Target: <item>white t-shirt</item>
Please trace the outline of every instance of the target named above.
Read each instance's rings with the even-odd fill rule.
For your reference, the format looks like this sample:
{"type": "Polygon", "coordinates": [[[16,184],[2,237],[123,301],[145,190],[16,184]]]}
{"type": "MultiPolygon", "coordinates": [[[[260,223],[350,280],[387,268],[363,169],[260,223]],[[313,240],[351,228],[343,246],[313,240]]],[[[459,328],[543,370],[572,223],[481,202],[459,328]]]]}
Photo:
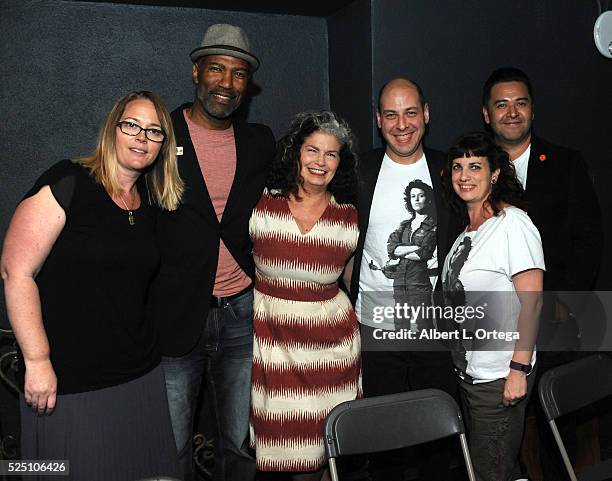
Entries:
{"type": "Polygon", "coordinates": [[[528,166],[531,148],[531,144],[530,143],[526,150],[517,158],[513,162],[515,169],[517,177],[521,183],[524,189],[526,189],[527,178],[528,166]]]}
{"type": "MultiPolygon", "coordinates": [[[[397,271],[395,277],[391,272],[394,268],[405,269],[406,260],[399,266],[400,260],[389,254],[390,236],[402,236],[397,232],[403,228],[407,228],[404,240],[415,241],[420,239],[427,243],[419,252],[425,252],[427,276],[433,289],[435,283],[438,264],[435,232],[437,224],[435,216],[435,201],[432,194],[431,207],[433,215],[424,219],[419,216],[412,218],[405,205],[405,190],[411,181],[420,180],[431,188],[432,183],[425,154],[415,163],[407,165],[396,163],[385,153],[380,169],[372,200],[360,271],[359,292],[356,305],[357,317],[361,323],[377,328],[394,329],[393,319],[387,319],[381,322],[374,322],[371,313],[361,311],[363,293],[377,305],[394,306],[394,283],[406,282],[404,273],[397,271]],[[424,236],[424,231],[433,234],[424,236]]],[[[373,304],[367,300],[366,305],[373,304]]]]}
{"type": "MultiPolygon", "coordinates": [[[[460,327],[472,332],[480,326],[488,331],[495,329],[501,332],[516,332],[516,326],[521,306],[512,281],[513,275],[532,268],[545,269],[541,240],[538,230],[524,211],[515,207],[506,207],[496,216],[488,219],[477,230],[460,234],[454,243],[445,260],[442,277],[445,295],[450,292],[455,301],[464,299],[467,306],[482,306],[487,315],[487,321],[465,321],[460,327]]],[[[487,382],[507,377],[509,371],[509,364],[513,354],[514,341],[496,343],[513,350],[469,350],[470,341],[459,343],[462,347],[454,352],[455,365],[459,371],[472,378],[473,382],[487,382]]],[[[535,347],[531,362],[535,364],[535,347]]]]}

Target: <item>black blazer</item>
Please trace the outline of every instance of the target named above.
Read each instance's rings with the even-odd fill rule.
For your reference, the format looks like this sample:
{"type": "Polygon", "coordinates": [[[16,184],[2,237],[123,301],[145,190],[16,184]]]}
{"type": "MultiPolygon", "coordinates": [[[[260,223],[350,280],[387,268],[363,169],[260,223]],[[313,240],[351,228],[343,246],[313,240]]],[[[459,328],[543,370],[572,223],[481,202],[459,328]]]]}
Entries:
{"type": "MultiPolygon", "coordinates": [[[[372,199],[385,152],[385,148],[379,148],[365,154],[360,158],[359,167],[358,203],[359,237],[357,246],[354,256],[354,265],[351,279],[350,296],[351,301],[355,304],[359,290],[359,278],[364,244],[369,222],[372,199]]],[[[437,213],[437,233],[438,281],[435,289],[440,289],[442,284],[440,277],[444,260],[450,246],[456,238],[450,238],[456,231],[453,220],[443,198],[441,181],[442,175],[447,159],[446,154],[438,151],[424,148],[434,193],[437,213]]]]}
{"type": "Polygon", "coordinates": [[[528,167],[525,197],[528,203],[528,213],[539,231],[542,239],[546,268],[544,279],[544,290],[578,290],[584,291],[592,289],[600,264],[603,245],[603,234],[600,208],[587,167],[579,152],[552,144],[533,135],[528,167]]]}
{"type": "Polygon", "coordinates": [[[182,147],[182,155],[178,156],[179,172],[185,184],[185,191],[181,205],[176,211],[163,213],[159,216],[157,230],[161,259],[160,270],[151,288],[148,312],[158,326],[162,355],[177,356],[185,354],[191,350],[199,339],[208,313],[218,262],[219,242],[221,238],[243,271],[253,279],[255,270],[248,225],[252,210],[261,196],[270,164],[275,153],[275,141],[271,130],[267,126],[237,121],[233,123],[236,146],[236,171],[222,219],[218,221],[198,163],[183,112],[191,104],[185,104],[171,113],[178,147],[182,147]]]}

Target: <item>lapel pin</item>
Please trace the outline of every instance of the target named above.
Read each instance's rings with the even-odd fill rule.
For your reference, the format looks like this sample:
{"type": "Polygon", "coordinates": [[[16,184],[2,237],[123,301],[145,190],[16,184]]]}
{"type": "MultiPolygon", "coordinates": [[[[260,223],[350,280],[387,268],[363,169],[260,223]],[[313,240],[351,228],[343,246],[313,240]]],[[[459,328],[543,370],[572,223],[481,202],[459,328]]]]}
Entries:
{"type": "Polygon", "coordinates": [[[181,146],[177,146],[176,149],[176,155],[183,155],[183,147],[181,146]]]}
{"type": "Polygon", "coordinates": [[[543,162],[543,161],[547,160],[547,156],[544,154],[540,154],[539,159],[539,160],[543,162]]]}

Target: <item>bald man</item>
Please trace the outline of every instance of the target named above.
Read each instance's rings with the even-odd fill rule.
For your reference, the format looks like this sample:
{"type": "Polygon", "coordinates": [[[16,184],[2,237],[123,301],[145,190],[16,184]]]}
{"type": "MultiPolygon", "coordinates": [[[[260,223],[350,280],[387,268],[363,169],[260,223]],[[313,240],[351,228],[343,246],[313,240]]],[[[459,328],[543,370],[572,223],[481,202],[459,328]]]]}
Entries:
{"type": "MultiPolygon", "coordinates": [[[[405,329],[415,332],[427,327],[426,320],[394,316],[390,319],[373,316],[371,306],[428,303],[434,291],[441,289],[440,272],[448,247],[449,227],[450,215],[442,204],[441,173],[446,161],[446,154],[423,147],[423,141],[430,118],[429,108],[421,88],[413,81],[399,77],[385,84],[379,94],[376,120],[386,146],[363,155],[360,163],[359,208],[360,236],[355,256],[350,292],[361,325],[364,396],[368,397],[427,388],[440,388],[454,395],[456,387],[449,352],[420,352],[411,350],[409,343],[372,346],[372,339],[380,339],[383,332],[405,329]]],[[[445,446],[437,446],[429,453],[419,453],[419,463],[412,462],[405,452],[373,456],[370,461],[370,472],[374,480],[403,480],[406,469],[418,469],[422,480],[450,479],[449,464],[450,455],[445,446]]]]}

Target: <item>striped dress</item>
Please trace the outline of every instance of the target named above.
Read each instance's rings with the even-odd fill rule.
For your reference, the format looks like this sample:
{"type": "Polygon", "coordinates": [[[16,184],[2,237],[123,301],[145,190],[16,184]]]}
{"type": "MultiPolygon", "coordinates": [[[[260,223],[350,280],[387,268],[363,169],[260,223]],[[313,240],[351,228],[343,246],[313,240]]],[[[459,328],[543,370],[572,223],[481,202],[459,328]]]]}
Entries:
{"type": "Polygon", "coordinates": [[[358,237],[357,212],[351,205],[337,203],[333,197],[322,216],[308,233],[302,235],[285,199],[274,197],[265,191],[250,219],[250,234],[254,244],[253,252],[257,270],[254,307],[254,337],[251,424],[251,443],[256,451],[257,469],[265,471],[315,471],[324,466],[323,428],[325,417],[336,404],[360,396],[360,338],[355,314],[347,297],[338,287],[337,281],[347,260],[355,249],[358,237]]]}

